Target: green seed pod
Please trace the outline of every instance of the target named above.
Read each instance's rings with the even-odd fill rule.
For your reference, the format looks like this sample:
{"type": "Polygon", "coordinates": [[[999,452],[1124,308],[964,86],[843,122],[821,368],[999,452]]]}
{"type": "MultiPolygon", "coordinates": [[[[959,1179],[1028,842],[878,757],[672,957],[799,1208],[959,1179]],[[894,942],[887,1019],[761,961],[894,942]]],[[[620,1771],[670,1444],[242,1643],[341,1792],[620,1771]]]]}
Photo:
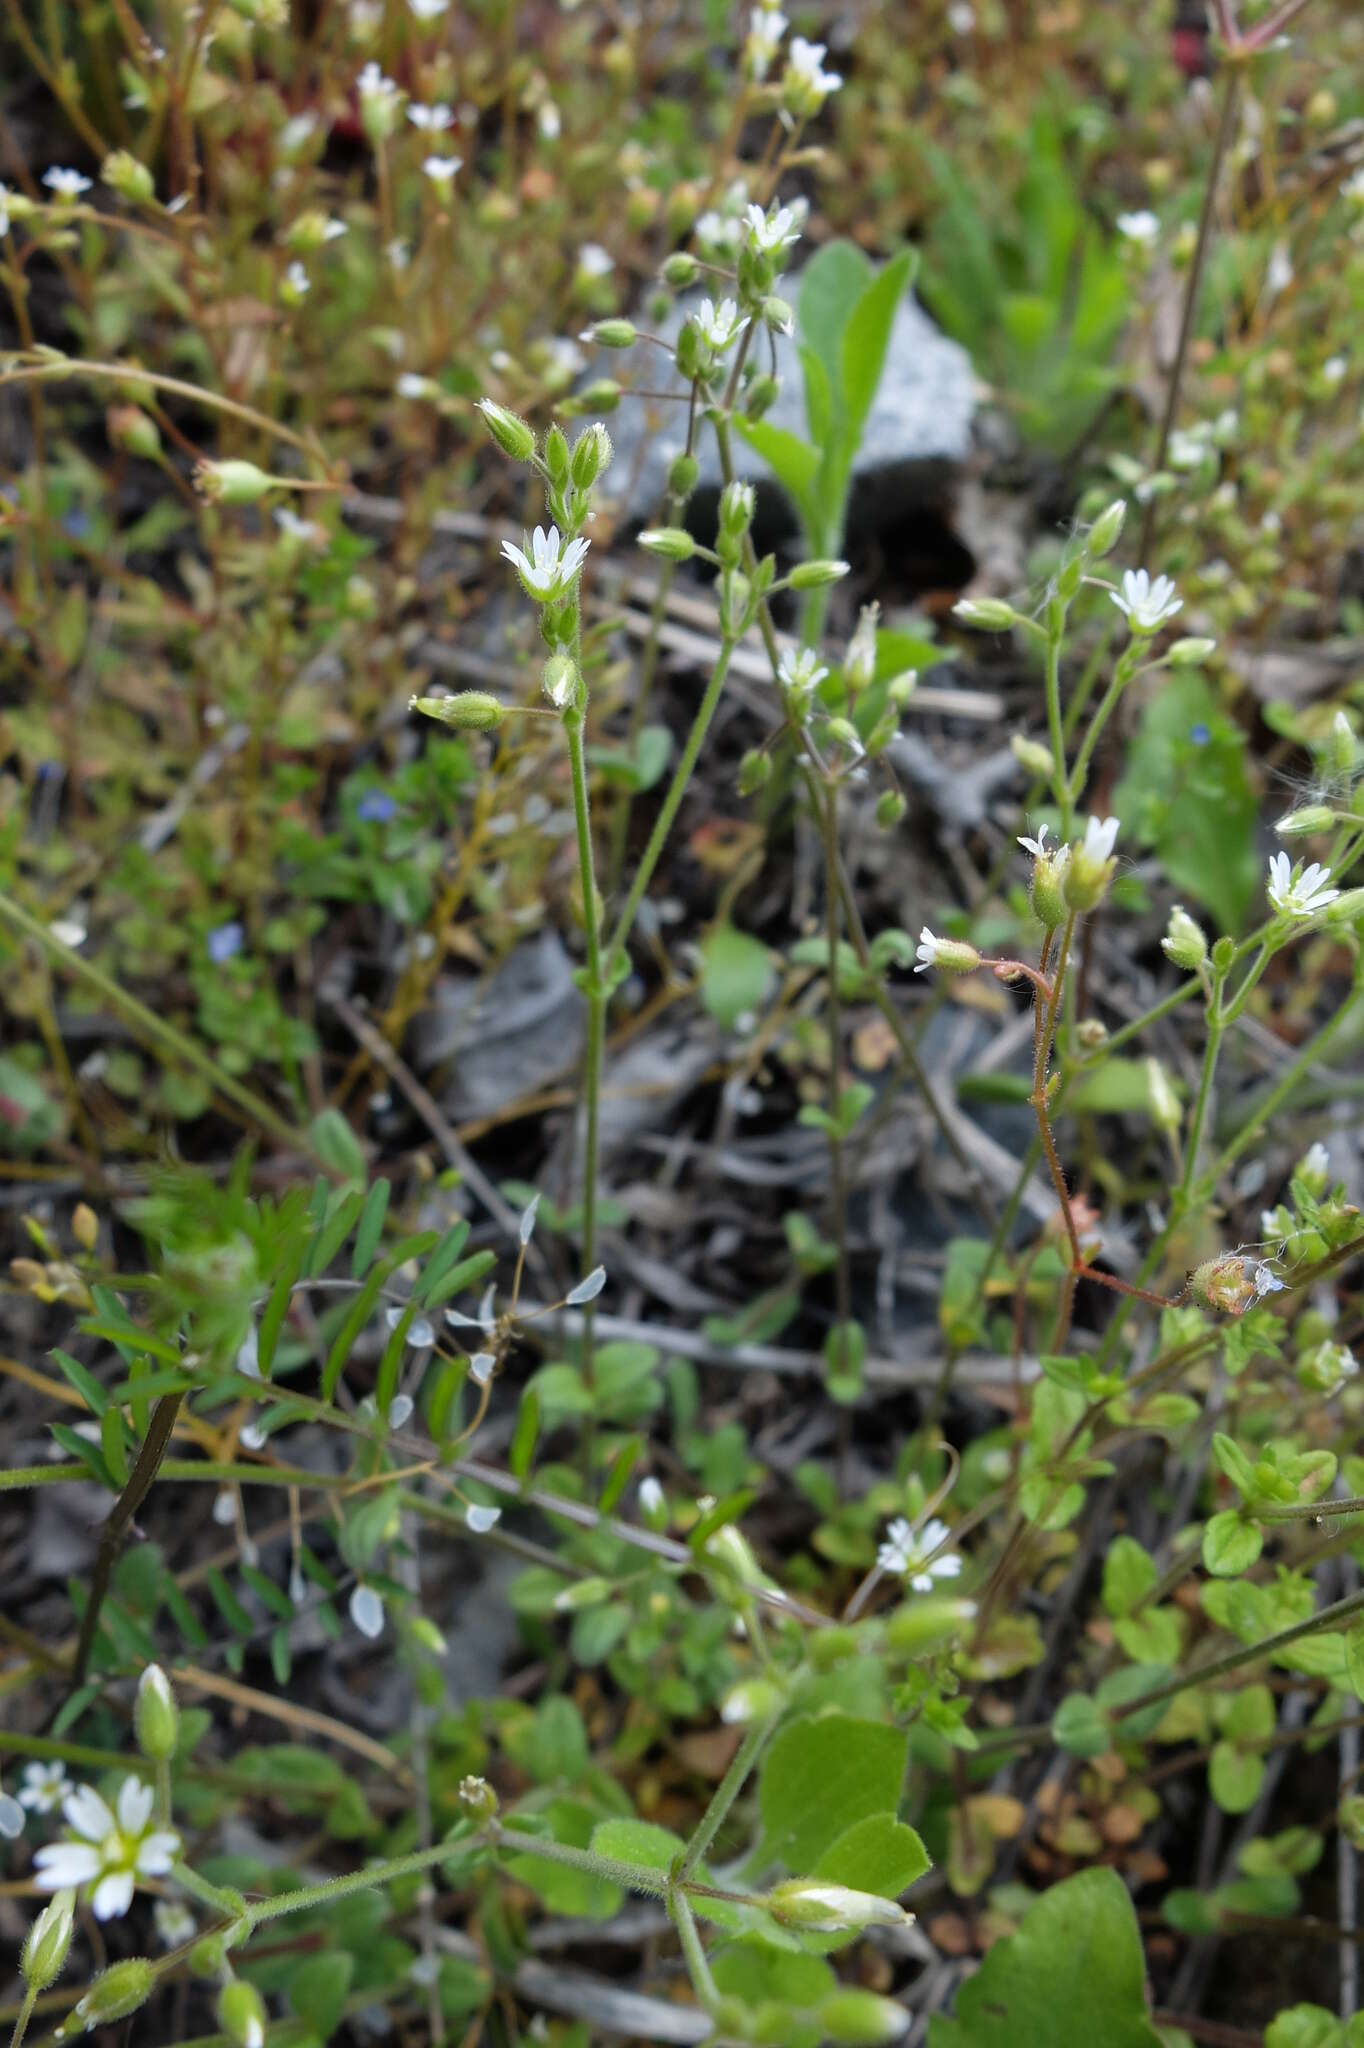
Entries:
{"type": "Polygon", "coordinates": [[[741,795],[750,796],[757,793],[770,782],[773,772],[773,766],[770,756],[762,749],[749,749],[741,759],[737,780],[737,785],[741,795]]]}
{"type": "Polygon", "coordinates": [[[691,534],[681,527],[665,527],[645,530],[638,535],[638,545],[648,553],[676,562],[682,562],[692,558],[696,550],[696,544],[691,534]]]}
{"type": "Polygon", "coordinates": [[[684,290],[695,283],[700,273],[700,265],[696,257],[685,252],[676,252],[665,261],[661,273],[664,280],[673,290],[684,290]]]}
{"type": "Polygon", "coordinates": [[[638,340],[638,330],[632,322],[623,318],[612,318],[599,321],[585,331],[583,338],[604,347],[622,349],[632,346],[638,340]]]}
{"type": "Polygon", "coordinates": [[[611,379],[601,379],[592,383],[579,395],[578,406],[581,411],[610,412],[618,407],[622,395],[619,383],[611,379]]]}
{"type": "Polygon", "coordinates": [[[1207,957],[1207,941],[1202,929],[1181,905],[1176,904],[1171,911],[1166,933],[1161,943],[1166,956],[1176,965],[1188,971],[1194,971],[1202,966],[1207,957]]]}
{"type": "Polygon", "coordinates": [[[875,809],[875,821],[882,830],[890,830],[900,823],[907,811],[908,805],[906,797],[899,790],[889,790],[882,793],[877,801],[875,809]]]}
{"type": "Polygon", "coordinates": [[[230,504],[255,503],[276,485],[276,480],[254,464],[240,459],[200,462],[194,473],[194,483],[201,494],[212,501],[230,504]]]}
{"type": "Polygon", "coordinates": [[[414,697],[409,700],[409,709],[452,727],[465,730],[488,730],[496,728],[506,715],[506,707],[494,696],[487,692],[467,691],[444,697],[414,697]]]}
{"type": "Polygon", "coordinates": [[[546,434],[544,446],[544,461],[550,477],[561,490],[569,484],[571,463],[569,447],[566,436],[558,425],[554,423],[546,434]]]}
{"type": "Polygon", "coordinates": [[[1215,651],[1217,643],[1215,639],[1203,636],[1186,636],[1174,642],[1166,651],[1164,658],[1168,665],[1176,668],[1202,665],[1215,651]]]}
{"type": "Polygon", "coordinates": [[[155,422],[140,407],[130,404],[109,406],[106,416],[106,431],[112,445],[145,460],[159,460],[162,450],[161,436],[155,422]]]}
{"type": "Polygon", "coordinates": [[[1328,831],[1336,820],[1330,806],[1323,804],[1314,804],[1299,808],[1277,821],[1274,829],[1280,837],[1309,836],[1328,831]]]}
{"type": "Polygon", "coordinates": [[[685,502],[694,489],[699,476],[699,464],[695,456],[684,452],[675,458],[670,468],[668,478],[668,492],[675,499],[685,502]]]}
{"type": "Polygon", "coordinates": [[[131,1958],[111,1966],[100,1974],[74,2009],[74,2016],[81,2020],[87,2031],[127,2016],[138,2009],[150,1995],[155,1986],[156,1974],[153,1964],[147,1958],[131,1958]]]}
{"type": "Polygon", "coordinates": [[[1126,502],[1120,499],[1114,501],[1098,517],[1089,531],[1086,542],[1087,553],[1092,560],[1101,559],[1109,554],[1116,545],[1122,531],[1126,515],[1126,502]]]}
{"type": "Polygon", "coordinates": [[[769,373],[764,372],[754,376],[748,385],[745,396],[744,409],[746,417],[753,422],[762,418],[776,402],[780,394],[780,380],[769,373]]]}
{"type": "Polygon", "coordinates": [[[600,473],[610,465],[613,451],[610,437],[603,424],[595,423],[583,431],[574,446],[571,467],[572,482],[577,490],[588,492],[600,473]]]}
{"type": "Polygon", "coordinates": [[[910,1916],[895,1902],[880,1896],[816,1879],[807,1878],[784,1881],[759,1900],[780,1922],[810,1931],[835,1933],[860,1929],[872,1925],[903,1925],[910,1916]]]}
{"type": "Polygon", "coordinates": [[[1020,616],[1012,607],[1000,600],[989,598],[978,600],[962,599],[953,606],[953,615],[964,624],[983,630],[998,632],[1006,631],[1020,622],[1020,616]]]}

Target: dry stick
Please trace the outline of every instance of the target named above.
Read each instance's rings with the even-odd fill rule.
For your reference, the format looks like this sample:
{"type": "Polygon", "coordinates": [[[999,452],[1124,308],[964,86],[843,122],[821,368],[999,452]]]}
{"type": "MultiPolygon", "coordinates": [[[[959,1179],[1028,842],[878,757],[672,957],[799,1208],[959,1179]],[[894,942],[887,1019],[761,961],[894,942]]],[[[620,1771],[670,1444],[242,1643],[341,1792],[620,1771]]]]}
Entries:
{"type": "Polygon", "coordinates": [[[84,1681],[96,1637],[101,1609],[108,1590],[112,1571],[125,1534],[152,1485],[166,1451],[184,1396],[184,1390],[162,1396],[154,1406],[143,1443],[128,1479],[103,1526],[85,1611],[71,1667],[73,1689],[84,1681]]]}

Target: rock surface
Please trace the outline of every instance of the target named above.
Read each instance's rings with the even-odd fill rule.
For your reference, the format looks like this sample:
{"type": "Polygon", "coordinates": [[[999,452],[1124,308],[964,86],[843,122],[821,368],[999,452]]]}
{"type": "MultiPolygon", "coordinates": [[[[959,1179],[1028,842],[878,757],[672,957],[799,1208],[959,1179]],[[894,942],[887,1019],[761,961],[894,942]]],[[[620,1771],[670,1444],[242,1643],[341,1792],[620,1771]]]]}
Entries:
{"type": "MultiPolygon", "coordinates": [[[[868,421],[854,474],[855,515],[888,524],[935,491],[970,452],[977,382],[967,353],[939,331],[915,300],[908,294],[897,309],[881,384],[868,421]]],[[[620,519],[633,524],[659,516],[669,464],[684,444],[685,406],[658,399],[626,399],[609,421],[616,452],[604,495],[615,497],[620,519]]],[[[592,375],[608,374],[643,390],[683,388],[659,350],[641,342],[627,352],[604,351],[592,367],[592,375]]],[[[803,381],[794,338],[778,336],[775,347],[782,394],[766,417],[775,425],[805,437],[803,381]]],[[[700,494],[717,494],[721,475],[712,433],[700,435],[700,494]]],[[[736,436],[735,457],[737,473],[780,496],[759,458],[736,436]]],[[[702,295],[681,296],[657,333],[672,342],[702,295]]]]}

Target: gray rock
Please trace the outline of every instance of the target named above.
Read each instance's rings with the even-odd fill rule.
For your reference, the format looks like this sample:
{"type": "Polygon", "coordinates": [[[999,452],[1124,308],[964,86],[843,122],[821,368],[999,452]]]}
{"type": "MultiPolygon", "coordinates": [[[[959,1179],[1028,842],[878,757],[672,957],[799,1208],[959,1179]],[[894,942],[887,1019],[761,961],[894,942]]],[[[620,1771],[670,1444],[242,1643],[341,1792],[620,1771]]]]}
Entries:
{"type": "MultiPolygon", "coordinates": [[[[977,382],[967,353],[942,334],[912,297],[906,295],[896,313],[881,384],[868,421],[854,472],[854,511],[883,526],[940,489],[947,475],[966,460],[971,448],[977,382]]],[[[602,494],[615,497],[619,516],[630,523],[656,518],[662,505],[669,465],[685,441],[685,405],[656,399],[626,399],[609,423],[617,451],[602,494]]],[[[644,390],[684,388],[659,348],[643,342],[626,352],[605,352],[592,369],[644,390]]],[[[782,392],[766,419],[805,438],[804,385],[793,337],[776,337],[776,358],[782,392]]],[[[720,487],[720,471],[713,433],[704,428],[699,437],[700,495],[715,495],[720,487]]],[[[735,436],[735,462],[738,475],[764,487],[776,503],[781,497],[759,457],[735,436]]],[[[682,296],[657,332],[671,342],[703,294],[682,296]]]]}
{"type": "Polygon", "coordinates": [[[513,950],[486,982],[443,975],[433,988],[430,1007],[414,1020],[409,1051],[419,1075],[454,1062],[443,1105],[449,1114],[486,1114],[575,1067],[581,1053],[586,1004],[573,982],[573,963],[555,932],[547,928],[513,950]]]}

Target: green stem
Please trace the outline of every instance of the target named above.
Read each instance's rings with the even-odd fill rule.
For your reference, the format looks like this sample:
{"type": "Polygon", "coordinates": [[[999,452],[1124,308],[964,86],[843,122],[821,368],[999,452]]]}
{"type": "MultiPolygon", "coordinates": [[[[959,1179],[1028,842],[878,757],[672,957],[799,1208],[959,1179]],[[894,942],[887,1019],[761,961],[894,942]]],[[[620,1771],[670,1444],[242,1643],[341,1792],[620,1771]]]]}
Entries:
{"type": "Polygon", "coordinates": [[[11,2038],[10,2048],[21,2048],[38,1996],[38,1988],[33,1985],[27,1985],[11,2038]]]}
{"type": "Polygon", "coordinates": [[[841,1068],[842,1022],[839,988],[840,900],[838,885],[840,863],[838,833],[837,784],[830,778],[825,789],[822,817],[825,865],[829,1066],[828,1111],[831,1123],[829,1142],[832,1222],[836,1255],[836,1298],[839,1327],[839,1367],[846,1372],[851,1303],[848,1245],[846,1177],[841,1122],[841,1068]]]}
{"type": "Polygon", "coordinates": [[[1327,1630],[1364,1610],[1364,1591],[1359,1591],[1330,1605],[1313,1616],[1254,1644],[1240,1647],[1152,1690],[1124,1705],[1116,1717],[1118,1725],[1131,1716],[1191,1688],[1211,1682],[1245,1666],[1269,1658],[1279,1650],[1307,1636],[1327,1630]]]}
{"type": "Polygon", "coordinates": [[[628,939],[635,918],[684,795],[724,686],[735,643],[727,638],[721,641],[720,652],[695,717],[682,753],[625,902],[618,917],[606,950],[607,963],[612,965],[628,939]]]}
{"type": "Polygon", "coordinates": [[[1060,814],[1059,834],[1063,842],[1069,840],[1073,819],[1073,806],[1066,766],[1066,748],[1062,717],[1060,682],[1060,658],[1064,620],[1048,623],[1045,671],[1045,688],[1048,722],[1053,758],[1053,790],[1060,814]]]}
{"type": "Polygon", "coordinates": [[[201,1876],[182,1861],[173,1865],[172,1876],[178,1886],[198,1902],[235,1923],[241,1918],[242,1903],[240,1896],[217,1886],[201,1876]]]}
{"type": "Polygon", "coordinates": [[[684,1893],[675,1890],[669,1897],[669,1910],[678,1931],[682,1952],[696,1996],[708,2012],[715,2013],[720,2003],[719,1994],[704,1951],[694,1914],[684,1893]]]}
{"type": "MultiPolygon", "coordinates": [[[[642,655],[640,673],[631,709],[628,731],[628,743],[631,759],[636,757],[639,740],[644,729],[656,671],[662,629],[676,568],[674,560],[666,559],[662,562],[651,610],[648,634],[642,655]]],[[[633,790],[627,786],[622,792],[613,815],[607,883],[607,900],[614,900],[622,881],[633,806],[633,790]]],[[[679,524],[683,512],[677,500],[669,500],[667,524],[679,524]]]]}
{"type": "Polygon", "coordinates": [[[158,1828],[170,1829],[172,1816],[171,1775],[169,1759],[158,1759],[155,1768],[155,1811],[158,1828]]]}
{"type": "Polygon", "coordinates": [[[779,1713],[751,1724],[688,1842],[677,1869],[676,1882],[685,1883],[693,1874],[710,1846],[767,1742],[775,1730],[780,1717],[779,1713]]]}
{"type": "Polygon", "coordinates": [[[143,1443],[124,1487],[103,1526],[72,1666],[72,1686],[81,1685],[86,1675],[98,1628],[100,1614],[123,1538],[153,1484],[167,1448],[184,1396],[182,1392],[163,1395],[153,1408],[143,1443]]]}
{"type": "MultiPolygon", "coordinates": [[[[493,1839],[499,1848],[535,1856],[651,1896],[665,1897],[669,1889],[669,1875],[663,1870],[610,1857],[497,1824],[493,1831],[493,1839]]],[[[448,1844],[443,1853],[447,1858],[451,1852],[448,1844]]]]}
{"type": "Polygon", "coordinates": [[[1086,784],[1089,764],[1100,737],[1123,692],[1134,673],[1134,665],[1125,654],[1117,663],[1110,683],[1094,712],[1070,775],[1070,788],[1073,799],[1078,806],[1086,784]]]}
{"type": "MultiPolygon", "coordinates": [[[[583,1078],[585,1125],[581,1251],[583,1271],[590,1271],[595,1263],[601,1071],[605,1020],[606,990],[602,969],[598,903],[583,736],[584,714],[577,706],[563,719],[570,759],[585,937],[588,1009],[583,1078]]],[[[582,1364],[585,1383],[591,1386],[593,1374],[593,1316],[590,1304],[584,1316],[582,1364]]]]}
{"type": "Polygon", "coordinates": [[[309,1139],[279,1116],[260,1096],[220,1068],[215,1061],[187,1036],[121,988],[116,981],[54,936],[44,924],[14,901],[0,893],[0,921],[38,945],[50,961],[102,995],[127,1023],[165,1055],[182,1062],[205,1077],[219,1094],[247,1113],[260,1127],[287,1148],[310,1152],[309,1139]]]}

